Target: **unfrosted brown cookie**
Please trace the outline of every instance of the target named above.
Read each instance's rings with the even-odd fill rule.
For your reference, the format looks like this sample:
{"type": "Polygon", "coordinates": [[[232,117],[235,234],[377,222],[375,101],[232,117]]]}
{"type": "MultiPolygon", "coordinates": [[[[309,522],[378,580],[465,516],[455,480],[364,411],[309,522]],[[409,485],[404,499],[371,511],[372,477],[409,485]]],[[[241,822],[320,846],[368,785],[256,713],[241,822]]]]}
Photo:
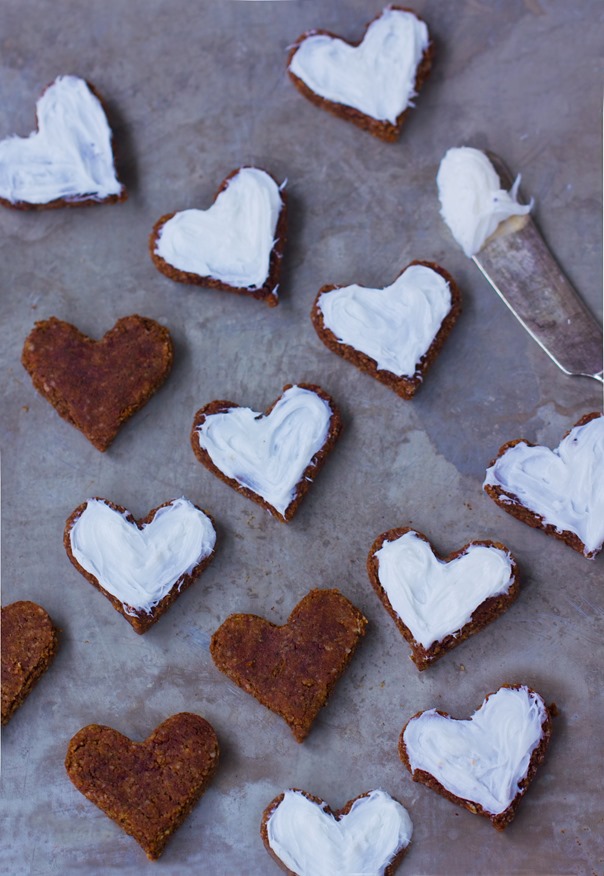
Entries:
{"type": "Polygon", "coordinates": [[[538,528],[564,542],[575,550],[592,559],[599,553],[604,542],[604,413],[593,412],[583,416],[563,437],[558,447],[553,450],[521,439],[512,440],[503,445],[487,470],[483,488],[499,507],[531,527],[538,528]]]}
{"type": "Polygon", "coordinates": [[[354,651],[365,631],[366,619],[338,590],[315,590],[309,592],[294,609],[284,626],[278,626],[256,615],[234,614],[227,618],[212,637],[210,651],[215,665],[238,685],[286,721],[299,743],[305,739],[317,714],[325,704],[332,689],[352,658],[354,651]]]}
{"type": "Polygon", "coordinates": [[[526,685],[504,685],[496,692],[488,694],[481,706],[468,720],[455,719],[446,713],[436,709],[419,712],[410,719],[403,729],[399,741],[399,755],[415,781],[424,784],[444,797],[474,813],[488,818],[496,829],[503,830],[512,820],[521,801],[545,756],[551,735],[551,713],[540,695],[526,685]]]}
{"type": "Polygon", "coordinates": [[[54,317],[37,323],[25,341],[22,356],[22,363],[31,376],[34,386],[53,406],[60,416],[80,430],[97,449],[105,452],[123,424],[148,401],[166,379],[172,367],[173,347],[169,330],[153,320],[135,314],[120,319],[100,340],[93,340],[74,326],[54,317]]]}
{"type": "Polygon", "coordinates": [[[403,806],[382,790],[373,790],[357,796],[339,810],[333,810],[321,799],[299,789],[288,789],[273,800],[264,811],[261,826],[261,835],[267,851],[280,867],[292,876],[312,876],[329,872],[331,876],[350,876],[354,874],[377,874],[392,876],[402,859],[410,843],[413,829],[410,817],[403,806]]]}
{"type": "Polygon", "coordinates": [[[412,11],[403,7],[389,6],[367,25],[363,38],[357,43],[348,42],[327,30],[315,29],[304,33],[295,42],[288,56],[288,73],[296,88],[312,103],[388,142],[393,142],[397,139],[413,101],[431,70],[434,51],[425,22],[412,11]]]}
{"type": "Polygon", "coordinates": [[[36,110],[38,129],[27,137],[11,137],[0,141],[0,204],[19,210],[36,210],[69,206],[84,206],[122,201],[127,197],[126,189],[119,181],[115,170],[112,137],[103,102],[95,88],[84,80],[74,76],[60,76],[48,86],[37,103],[36,110]]]}
{"type": "Polygon", "coordinates": [[[164,215],[155,224],[149,240],[150,254],[157,269],[172,280],[244,295],[264,301],[271,307],[278,305],[278,289],[287,231],[287,211],[284,184],[280,186],[267,171],[251,167],[242,167],[233,171],[220,185],[213,203],[207,210],[191,209],[164,215]]]}
{"type": "Polygon", "coordinates": [[[191,433],[191,446],[198,460],[214,474],[238,492],[270,511],[272,515],[283,522],[290,521],[340,434],[342,425],[339,412],[334,402],[326,392],[314,384],[288,385],[284,387],[282,395],[262,414],[229,401],[217,400],[206,405],[196,412],[191,433]]]}
{"type": "Polygon", "coordinates": [[[185,498],[181,497],[164,503],[151,511],[143,520],[137,520],[123,507],[103,498],[92,498],[78,506],[67,520],[64,533],[64,545],[70,560],[77,570],[110,601],[113,606],[131,625],[136,633],[143,634],[160,618],[181,593],[194,582],[214,558],[216,533],[212,517],[185,498]]]}
{"type": "Polygon", "coordinates": [[[420,671],[425,669],[447,652],[482,629],[506,610],[519,595],[518,565],[504,544],[488,540],[473,541],[443,558],[436,554],[426,536],[410,527],[402,527],[387,531],[376,539],[368,555],[367,568],[370,580],[382,603],[411,647],[411,658],[420,671]]]}
{"type": "Polygon", "coordinates": [[[184,820],[206,789],[218,766],[219,748],[215,731],[205,719],[192,713],[180,713],[167,718],[144,742],[135,742],[110,727],[94,724],[84,727],[70,741],[66,755],[65,766],[70,779],[78,790],[139,843],[150,860],[160,857],[169,838],[184,820]]]}
{"type": "Polygon", "coordinates": [[[320,289],[310,316],[318,336],[328,348],[387,386],[404,399],[412,398],[422,383],[427,369],[432,365],[461,312],[461,300],[458,288],[450,274],[436,263],[416,260],[410,263],[389,287],[373,289],[354,285],[344,287],[327,285],[320,289]]]}
{"type": "Polygon", "coordinates": [[[57,646],[57,634],[50,617],[42,607],[31,601],[19,601],[1,608],[1,720],[3,725],[7,723],[15,711],[23,702],[32,688],[47,669],[56,652],[57,646]]]}

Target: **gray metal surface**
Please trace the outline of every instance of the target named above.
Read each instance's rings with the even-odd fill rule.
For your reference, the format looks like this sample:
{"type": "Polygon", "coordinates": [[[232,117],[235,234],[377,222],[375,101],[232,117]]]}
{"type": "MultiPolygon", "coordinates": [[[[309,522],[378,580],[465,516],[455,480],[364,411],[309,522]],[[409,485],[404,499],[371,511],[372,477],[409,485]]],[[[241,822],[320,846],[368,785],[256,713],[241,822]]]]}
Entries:
{"type": "Polygon", "coordinates": [[[0,136],[30,133],[36,96],[60,72],[84,75],[107,98],[129,199],[124,205],[24,214],[0,209],[1,290],[3,602],[30,598],[45,606],[61,629],[60,651],[52,668],[2,733],[0,873],[11,874],[277,874],[258,835],[262,808],[285,787],[300,786],[337,807],[366,789],[383,787],[408,807],[416,830],[401,874],[587,874],[604,872],[601,783],[603,556],[592,562],[500,511],[480,489],[486,467],[504,441],[517,437],[554,446],[581,415],[602,405],[597,383],[565,376],[544,356],[451,238],[439,215],[435,177],[442,154],[453,144],[491,148],[523,176],[523,190],[535,199],[535,219],[563,269],[592,312],[601,319],[601,3],[536,0],[426,0],[413,5],[429,24],[437,49],[434,69],[397,144],[385,144],[312,106],[294,89],[283,70],[287,47],[302,31],[319,26],[356,40],[379,7],[360,0],[280,2],[159,2],[3,0],[0,10],[0,136]],[[529,683],[560,708],[550,752],[516,819],[504,834],[410,780],[397,755],[397,738],[404,723],[415,711],[436,706],[463,718],[504,681],[529,683]],[[222,762],[214,783],[155,864],[148,862],[137,845],[72,787],[62,766],[68,741],[81,726],[98,721],[140,740],[166,717],[182,709],[198,712],[213,723],[222,745],[222,762]],[[497,538],[519,558],[523,583],[520,599],[501,619],[420,675],[408,658],[408,649],[369,586],[364,563],[373,538],[390,527],[413,524],[445,554],[471,539],[497,538]],[[183,494],[211,512],[220,526],[217,560],[148,634],[140,638],[67,561],[61,541],[65,518],[88,495],[106,496],[141,517],[163,501],[183,494]],[[279,623],[312,586],[338,586],[369,618],[368,634],[304,745],[298,745],[282,722],[219,674],[207,652],[211,633],[233,611],[253,611],[279,623]],[[342,439],[288,527],[225,486],[197,463],[187,441],[193,413],[211,399],[227,398],[262,409],[291,381],[319,382],[339,402],[346,423],[342,439]],[[54,315],[99,338],[120,316],[137,312],[164,322],[176,340],[175,366],[169,381],[102,455],[35,393],[18,357],[34,321],[54,315]],[[146,250],[154,221],[171,210],[208,206],[221,180],[236,167],[251,162],[288,181],[291,220],[280,307],[172,283],[156,271],[146,250]],[[463,313],[415,400],[406,402],[323,347],[308,317],[317,290],[325,283],[385,285],[412,259],[436,260],[454,275],[463,293],[463,313]]]}

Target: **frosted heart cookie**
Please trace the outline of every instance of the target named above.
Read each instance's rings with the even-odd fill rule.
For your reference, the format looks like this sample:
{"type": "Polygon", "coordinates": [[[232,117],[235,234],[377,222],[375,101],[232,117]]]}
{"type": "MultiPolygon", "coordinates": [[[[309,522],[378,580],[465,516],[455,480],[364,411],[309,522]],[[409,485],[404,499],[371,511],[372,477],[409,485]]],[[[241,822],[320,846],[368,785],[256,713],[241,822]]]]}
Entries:
{"type": "Polygon", "coordinates": [[[150,252],[156,267],[172,280],[247,295],[273,306],[278,305],[278,287],[286,235],[286,201],[283,189],[266,171],[252,167],[242,167],[232,172],[222,183],[211,207],[206,210],[192,209],[165,215],[155,224],[150,239],[150,252]]]}
{"type": "Polygon", "coordinates": [[[505,546],[494,541],[473,541],[443,559],[436,554],[425,535],[408,527],[391,530],[379,536],[372,546],[367,563],[369,577],[378,596],[412,650],[411,658],[420,671],[425,669],[445,653],[479,631],[505,611],[518,595],[519,587],[517,564],[505,546]]]}
{"type": "Polygon", "coordinates": [[[461,311],[460,297],[457,285],[446,271],[434,263],[413,261],[391,285],[379,290],[353,285],[343,287],[325,286],[319,291],[310,317],[317,333],[327,347],[407,399],[411,398],[422,383],[426,371],[435,359],[461,311]]]}
{"type": "Polygon", "coordinates": [[[227,401],[212,401],[196,413],[191,434],[192,448],[199,461],[218,477],[239,492],[266,508],[279,520],[287,522],[292,519],[300,503],[334,445],[341,431],[341,418],[333,400],[318,386],[309,384],[285,385],[282,396],[263,414],[227,401]]]}
{"type": "Polygon", "coordinates": [[[112,135],[102,103],[95,89],[84,80],[74,76],[59,76],[43,93],[36,105],[38,130],[25,138],[14,136],[0,142],[0,204],[19,209],[35,209],[85,205],[123,201],[127,192],[116,176],[112,144],[112,135]]]}
{"type": "Polygon", "coordinates": [[[293,876],[349,876],[353,874],[370,874],[374,876],[392,876],[411,841],[413,826],[406,809],[383,790],[371,790],[349,801],[342,809],[334,811],[324,801],[302,790],[289,789],[274,799],[264,811],[261,826],[261,835],[267,851],[285,871],[293,876]]]}
{"type": "Polygon", "coordinates": [[[153,320],[135,314],[120,319],[100,340],[95,340],[82,333],[77,327],[54,317],[37,323],[25,341],[21,362],[31,376],[35,388],[55,409],[59,415],[80,430],[99,451],[107,450],[123,424],[144,405],[164,382],[171,370],[173,359],[173,346],[169,330],[153,320]]]}
{"type": "Polygon", "coordinates": [[[525,685],[505,685],[496,692],[487,695],[482,705],[469,720],[455,719],[435,709],[417,713],[404,727],[399,740],[400,757],[415,781],[422,783],[448,799],[474,813],[487,817],[498,830],[503,830],[514,818],[517,808],[545,755],[551,737],[551,715],[541,696],[525,685]]]}
{"type": "Polygon", "coordinates": [[[57,633],[50,617],[42,607],[31,601],[19,601],[1,608],[1,721],[3,725],[7,723],[15,711],[23,702],[33,687],[48,668],[57,650],[57,633]]]}
{"type": "Polygon", "coordinates": [[[288,73],[297,89],[314,104],[358,126],[385,141],[394,142],[399,135],[407,114],[431,69],[433,49],[425,22],[408,9],[388,5],[368,26],[361,41],[355,44],[348,43],[329,31],[314,30],[301,34],[288,56],[288,73]]]}
{"type": "Polygon", "coordinates": [[[528,525],[540,529],[564,542],[587,557],[592,559],[601,550],[604,539],[604,414],[596,412],[585,415],[565,436],[555,450],[517,439],[504,444],[488,468],[483,486],[488,495],[504,510],[528,525]]]}
{"type": "Polygon", "coordinates": [[[64,545],[70,560],[78,571],[109,600],[139,634],[146,632],[179,596],[204,570],[214,557],[216,533],[211,517],[184,497],[169,501],[151,511],[144,519],[138,521],[124,508],[102,498],[89,499],[76,508],[67,521],[64,534],[64,545]]]}
{"type": "Polygon", "coordinates": [[[309,592],[294,609],[283,626],[278,626],[256,615],[236,614],[229,616],[214,634],[211,641],[210,652],[216,667],[266,707],[282,717],[287,722],[298,743],[306,738],[319,711],[325,704],[332,689],[348,665],[359,642],[365,632],[366,618],[337,590],[315,590],[309,592]]]}
{"type": "Polygon", "coordinates": [[[83,727],[70,741],[65,760],[65,766],[70,779],[77,789],[139,843],[149,859],[154,860],[160,856],[170,836],[180,826],[206,789],[218,766],[219,746],[215,731],[205,719],[193,713],[180,713],[167,718],[144,742],[135,742],[112,728],[96,724],[83,727]]]}

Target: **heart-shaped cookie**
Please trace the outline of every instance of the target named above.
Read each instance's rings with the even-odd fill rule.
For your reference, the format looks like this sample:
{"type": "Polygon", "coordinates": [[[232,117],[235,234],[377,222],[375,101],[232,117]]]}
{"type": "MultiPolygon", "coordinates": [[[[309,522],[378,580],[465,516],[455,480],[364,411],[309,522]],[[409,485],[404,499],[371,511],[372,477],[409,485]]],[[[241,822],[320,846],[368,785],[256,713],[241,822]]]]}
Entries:
{"type": "Polygon", "coordinates": [[[309,592],[292,611],[285,626],[278,626],[256,615],[236,614],[229,616],[213,635],[210,650],[215,665],[238,685],[269,709],[284,718],[298,742],[302,742],[308,734],[315,718],[326,702],[330,692],[348,665],[359,642],[365,631],[366,619],[338,590],[315,590],[309,592]]]}
{"type": "Polygon", "coordinates": [[[285,385],[282,396],[263,414],[227,401],[212,401],[196,413],[191,434],[192,448],[198,460],[217,476],[239,492],[266,508],[279,520],[287,522],[292,519],[302,499],[336,441],[341,431],[341,418],[333,400],[318,386],[309,384],[285,385]]]}
{"type": "Polygon", "coordinates": [[[411,840],[413,825],[404,807],[382,790],[372,790],[352,799],[340,810],[333,811],[324,801],[302,790],[290,789],[276,797],[264,811],[261,827],[261,834],[267,851],[285,871],[293,876],[349,876],[353,874],[370,874],[374,876],[392,876],[401,860],[411,840]]]}
{"type": "Polygon", "coordinates": [[[604,544],[604,414],[593,412],[582,417],[554,450],[519,439],[504,444],[488,468],[483,486],[488,495],[504,510],[530,526],[542,529],[589,558],[595,557],[604,544]]]}
{"type": "Polygon", "coordinates": [[[76,76],[59,76],[43,93],[36,105],[38,130],[25,138],[13,137],[0,141],[0,204],[20,209],[34,209],[85,205],[121,201],[126,198],[126,190],[116,177],[112,144],[112,136],[101,100],[93,87],[76,76]]]}
{"type": "Polygon", "coordinates": [[[68,323],[54,317],[37,323],[26,339],[22,355],[22,363],[31,376],[34,386],[53,406],[61,417],[79,429],[98,450],[107,450],[125,421],[141,408],[165,381],[172,367],[173,348],[169,330],[154,321],[134,314],[120,319],[100,340],[93,340],[68,323]]]}
{"type": "Polygon", "coordinates": [[[1,721],[3,725],[7,723],[15,711],[22,703],[34,685],[47,669],[55,654],[57,647],[57,634],[49,615],[42,607],[31,601],[19,601],[1,608],[1,721]]]}
{"type": "Polygon", "coordinates": [[[283,189],[266,171],[252,167],[242,167],[232,172],[222,183],[210,208],[206,210],[192,209],[165,215],[155,224],[150,239],[150,252],[156,267],[169,278],[179,282],[200,285],[250,296],[273,306],[278,305],[278,287],[286,235],[286,201],[283,189]]]}
{"type": "Polygon", "coordinates": [[[446,271],[434,263],[415,261],[408,265],[391,285],[381,289],[373,289],[354,285],[342,287],[325,285],[318,293],[311,315],[316,332],[327,347],[383,383],[404,398],[411,398],[422,383],[425,372],[434,360],[458,317],[461,307],[457,285],[446,271]]]}
{"type": "Polygon", "coordinates": [[[389,142],[397,139],[408,111],[431,69],[433,49],[425,22],[408,9],[388,5],[367,27],[363,39],[355,44],[346,42],[329,31],[313,30],[302,34],[293,46],[288,59],[288,72],[295,85],[311,102],[389,142]]]}
{"type": "Polygon", "coordinates": [[[69,742],[65,763],[67,774],[77,789],[139,843],[149,859],[154,860],[160,856],[169,838],[184,820],[206,789],[218,766],[219,748],[215,731],[205,719],[192,713],[180,713],[167,718],[144,742],[135,742],[110,727],[94,724],[82,728],[69,742]]]}
{"type": "Polygon", "coordinates": [[[102,498],[89,499],[75,509],[66,522],[64,544],[69,558],[78,571],[107,597],[117,611],[124,616],[138,634],[143,634],[165,612],[174,601],[204,570],[214,557],[216,534],[212,518],[184,497],[166,502],[153,510],[142,520],[138,521],[124,508],[102,498]]]}
{"type": "Polygon", "coordinates": [[[368,557],[367,566],[369,577],[378,596],[412,649],[411,659],[421,671],[449,650],[483,628],[508,608],[518,595],[519,587],[517,563],[503,544],[491,541],[473,541],[443,559],[437,556],[425,535],[408,527],[402,527],[385,532],[375,540],[368,557]]]}
{"type": "Polygon", "coordinates": [[[481,706],[469,720],[455,719],[435,709],[417,713],[404,727],[399,740],[399,754],[414,780],[426,785],[453,802],[490,819],[494,827],[502,831],[512,820],[520,802],[544,757],[551,735],[551,715],[541,696],[533,690],[524,685],[505,685],[497,691],[488,695],[481,706]]]}

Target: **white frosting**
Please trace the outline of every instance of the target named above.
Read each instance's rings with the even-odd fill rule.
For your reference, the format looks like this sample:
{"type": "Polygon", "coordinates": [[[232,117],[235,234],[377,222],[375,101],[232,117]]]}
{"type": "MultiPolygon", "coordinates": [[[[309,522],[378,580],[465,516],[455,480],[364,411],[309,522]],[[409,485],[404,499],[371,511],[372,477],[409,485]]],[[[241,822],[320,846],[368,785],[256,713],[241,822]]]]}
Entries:
{"type": "Polygon", "coordinates": [[[423,265],[411,265],[388,287],[381,289],[371,289],[353,285],[332,290],[321,295],[318,302],[325,326],[331,330],[340,342],[351,346],[374,359],[379,369],[388,371],[398,376],[413,376],[422,357],[427,352],[451,307],[450,286],[441,274],[423,265]]]}
{"type": "Polygon", "coordinates": [[[313,92],[330,101],[352,107],[376,119],[394,124],[401,113],[409,106],[416,93],[414,88],[417,68],[429,44],[428,27],[412,13],[387,7],[377,19],[370,24],[360,45],[354,47],[340,39],[320,34],[306,36],[293,56],[289,66],[290,71],[307,85],[313,92]]]}
{"type": "Polygon", "coordinates": [[[604,541],[604,416],[600,416],[579,427],[574,427],[554,451],[542,446],[529,446],[523,441],[511,447],[488,468],[484,484],[500,487],[558,531],[575,533],[584,544],[586,555],[600,549],[604,541]]]}
{"type": "Polygon", "coordinates": [[[527,774],[532,753],[542,739],[542,725],[546,718],[544,703],[539,695],[529,691],[526,686],[516,689],[502,688],[488,698],[469,720],[457,720],[439,715],[435,709],[429,710],[410,720],[404,732],[403,737],[412,771],[423,770],[433,775],[444,788],[459,798],[475,802],[490,814],[499,814],[505,811],[520,791],[519,783],[527,774]]]}
{"type": "Polygon", "coordinates": [[[284,799],[273,812],[266,825],[269,844],[276,856],[297,876],[351,876],[356,873],[365,876],[382,876],[389,864],[401,850],[409,845],[412,834],[412,822],[405,808],[383,791],[375,790],[354,802],[348,814],[338,820],[331,814],[324,811],[324,807],[310,800],[299,791],[289,790],[284,793],[284,799]]]}
{"type": "Polygon", "coordinates": [[[101,103],[82,79],[72,76],[60,76],[45,91],[37,103],[38,130],[25,138],[14,136],[0,142],[0,197],[12,203],[46,204],[57,199],[72,201],[99,200],[122,193],[122,187],[116,176],[111,143],[112,135],[101,103]]]}
{"type": "Polygon", "coordinates": [[[215,546],[216,534],[210,518],[183,497],[172,501],[157,511],[152,521],[139,528],[136,523],[128,521],[123,513],[113,510],[103,499],[89,499],[85,509],[73,524],[70,533],[71,552],[80,566],[93,576],[106,591],[122,602],[126,613],[133,614],[132,609],[149,613],[184,575],[188,575],[200,562],[211,554],[215,546]]]}
{"type": "Polygon", "coordinates": [[[517,178],[510,192],[503,191],[498,175],[487,156],[479,150],[467,147],[449,149],[441,162],[437,176],[437,182],[441,206],[441,214],[456,241],[462,248],[467,256],[471,257],[479,251],[487,239],[494,233],[501,222],[515,215],[526,215],[533,205],[520,205],[516,198],[521,177],[517,178]]]}
{"type": "Polygon", "coordinates": [[[244,166],[231,178],[208,210],[190,209],[177,213],[160,227],[154,252],[178,270],[216,279],[235,288],[261,288],[268,279],[271,253],[275,244],[276,227],[283,204],[279,188],[270,175],[259,169],[244,166]]]}
{"type": "Polygon", "coordinates": [[[378,578],[393,609],[421,645],[426,649],[449,634],[455,634],[470,621],[474,610],[487,598],[506,593],[512,584],[512,561],[510,555],[498,548],[481,545],[470,545],[463,554],[448,563],[435,557],[430,545],[412,530],[393,541],[385,541],[375,555],[379,565],[378,578]]]}
{"type": "Polygon", "coordinates": [[[215,466],[227,476],[256,493],[283,515],[297,493],[297,486],[310,462],[327,441],[332,415],[330,405],[315,392],[293,385],[280,398],[268,416],[244,407],[236,407],[224,412],[208,415],[197,431],[200,448],[206,450],[215,466]]]}

